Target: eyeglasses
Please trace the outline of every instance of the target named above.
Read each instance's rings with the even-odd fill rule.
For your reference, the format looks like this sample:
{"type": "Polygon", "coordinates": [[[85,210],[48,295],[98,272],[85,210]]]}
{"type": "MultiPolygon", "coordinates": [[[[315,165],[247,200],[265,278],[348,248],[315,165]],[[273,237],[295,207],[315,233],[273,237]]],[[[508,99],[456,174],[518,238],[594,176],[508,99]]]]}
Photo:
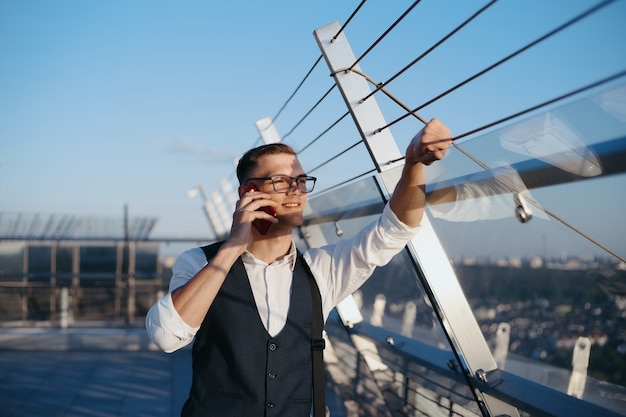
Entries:
{"type": "Polygon", "coordinates": [[[285,193],[291,190],[294,183],[295,183],[298,190],[302,193],[309,193],[313,191],[317,177],[314,177],[305,175],[301,175],[294,178],[286,175],[276,175],[274,176],[268,177],[248,178],[243,185],[249,184],[247,183],[254,180],[263,181],[271,181],[275,192],[280,193],[285,193]]]}

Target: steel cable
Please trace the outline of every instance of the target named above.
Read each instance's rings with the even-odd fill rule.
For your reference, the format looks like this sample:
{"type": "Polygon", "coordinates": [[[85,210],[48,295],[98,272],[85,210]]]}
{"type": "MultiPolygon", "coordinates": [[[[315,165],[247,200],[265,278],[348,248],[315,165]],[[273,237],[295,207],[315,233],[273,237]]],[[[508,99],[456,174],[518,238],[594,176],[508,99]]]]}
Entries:
{"type": "Polygon", "coordinates": [[[472,81],[531,48],[541,42],[556,34],[593,13],[612,3],[617,0],[605,0],[566,22],[544,35],[491,65],[442,93],[431,99],[407,113],[384,126],[377,129],[375,133],[390,127],[414,113],[435,102],[461,87],[472,81]]]}
{"type": "Polygon", "coordinates": [[[370,46],[351,66],[349,69],[350,70],[353,68],[370,52],[401,22],[413,9],[422,0],[416,0],[392,25],[372,44],[370,46]]]}
{"type": "MultiPolygon", "coordinates": [[[[378,84],[375,89],[361,100],[362,102],[366,100],[405,72],[437,48],[468,24],[491,6],[498,0],[492,0],[492,1],[479,10],[467,19],[452,31],[441,39],[412,61],[402,69],[386,81],[378,84]]],[[[349,68],[354,71],[354,65],[349,68]]]]}

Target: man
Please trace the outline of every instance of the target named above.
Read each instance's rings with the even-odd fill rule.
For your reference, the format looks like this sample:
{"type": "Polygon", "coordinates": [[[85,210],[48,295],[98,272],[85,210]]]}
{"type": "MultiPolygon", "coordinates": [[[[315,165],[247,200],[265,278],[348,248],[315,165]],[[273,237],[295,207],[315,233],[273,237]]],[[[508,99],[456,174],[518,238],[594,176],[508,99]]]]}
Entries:
{"type": "Polygon", "coordinates": [[[307,286],[308,279],[314,281],[321,296],[324,321],[338,303],[361,286],[376,267],[384,265],[414,237],[423,215],[425,202],[423,166],[443,158],[451,142],[449,129],[436,119],[432,119],[408,146],[401,177],[389,202],[379,219],[352,238],[299,254],[292,239],[292,229],[301,225],[308,192],[312,190],[315,179],[307,176],[292,149],[283,144],[265,145],[247,152],[241,159],[237,168],[239,200],[236,205],[230,234],[226,241],[209,249],[194,248],[182,254],[175,264],[169,292],[151,308],[145,321],[150,338],[165,352],[172,352],[188,344],[195,338],[193,350],[193,378],[190,396],[183,408],[182,416],[309,416],[312,398],[311,355],[311,331],[313,286],[307,286]],[[265,235],[253,223],[259,221],[272,222],[265,235]]]}

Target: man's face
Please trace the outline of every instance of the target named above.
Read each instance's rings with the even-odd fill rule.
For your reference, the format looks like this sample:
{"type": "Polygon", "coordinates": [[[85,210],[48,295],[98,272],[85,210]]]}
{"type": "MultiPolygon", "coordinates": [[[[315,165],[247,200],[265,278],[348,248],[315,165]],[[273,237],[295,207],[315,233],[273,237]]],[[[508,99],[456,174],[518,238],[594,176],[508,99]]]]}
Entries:
{"type": "MultiPolygon", "coordinates": [[[[303,215],[302,213],[308,197],[308,193],[302,193],[295,184],[286,192],[275,192],[271,181],[267,180],[263,181],[255,179],[254,184],[262,191],[270,194],[272,200],[278,203],[276,210],[277,216],[279,223],[273,226],[283,226],[294,227],[302,224],[303,215]]],[[[283,175],[295,178],[305,173],[300,163],[295,155],[280,153],[282,154],[275,154],[263,155],[258,161],[257,167],[249,174],[249,178],[269,177],[279,175],[283,175]]]]}

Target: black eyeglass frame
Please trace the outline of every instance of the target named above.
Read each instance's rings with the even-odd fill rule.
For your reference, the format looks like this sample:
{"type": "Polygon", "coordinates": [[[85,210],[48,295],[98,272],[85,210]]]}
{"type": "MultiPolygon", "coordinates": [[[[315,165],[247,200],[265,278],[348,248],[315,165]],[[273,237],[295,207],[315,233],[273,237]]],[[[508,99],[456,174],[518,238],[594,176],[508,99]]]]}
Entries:
{"type": "Polygon", "coordinates": [[[287,175],[277,175],[266,177],[255,177],[246,179],[243,185],[247,185],[251,181],[271,181],[274,192],[279,193],[285,193],[289,192],[292,188],[294,183],[296,184],[296,188],[302,193],[309,193],[313,191],[317,179],[318,178],[304,174],[296,177],[292,177],[287,175]],[[280,178],[284,179],[289,178],[290,182],[288,188],[285,190],[280,191],[276,190],[275,178],[280,178]],[[310,189],[302,190],[297,181],[302,179],[306,179],[304,183],[305,187],[308,181],[312,181],[313,183],[310,189]]]}

